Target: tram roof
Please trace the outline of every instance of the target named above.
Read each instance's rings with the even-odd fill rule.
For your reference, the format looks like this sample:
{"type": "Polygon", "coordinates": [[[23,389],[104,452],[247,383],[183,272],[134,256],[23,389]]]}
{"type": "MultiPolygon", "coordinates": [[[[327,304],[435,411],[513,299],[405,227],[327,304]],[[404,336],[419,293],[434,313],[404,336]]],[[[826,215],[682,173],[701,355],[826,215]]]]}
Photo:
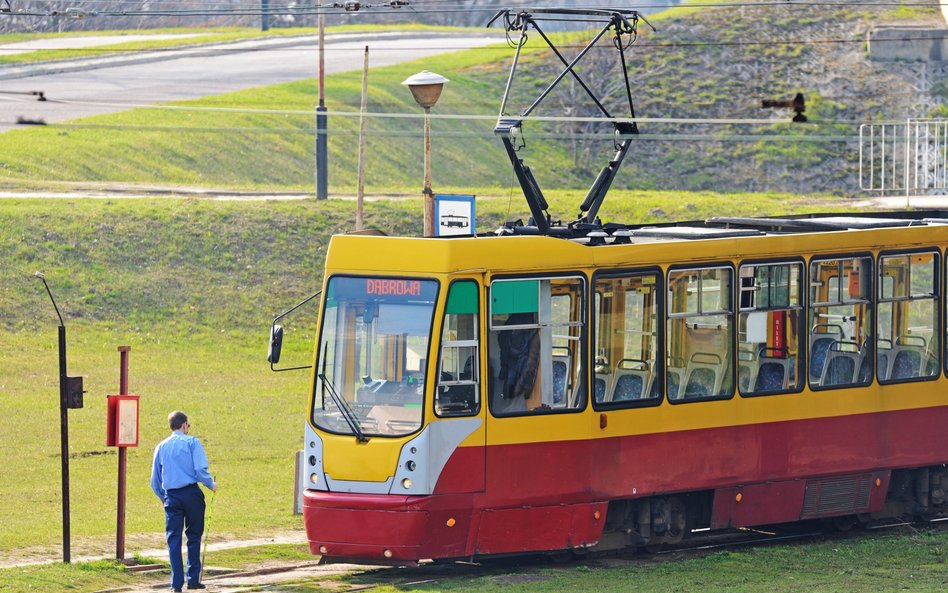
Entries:
{"type": "Polygon", "coordinates": [[[508,227],[504,233],[434,238],[335,236],[331,242],[326,271],[361,273],[401,271],[406,274],[459,272],[469,270],[515,271],[592,266],[634,266],[709,258],[762,257],[800,255],[802,251],[863,250],[890,244],[948,242],[948,209],[850,214],[811,214],[788,217],[713,217],[705,220],[643,225],[605,224],[569,234],[541,235],[535,232],[510,232],[508,227]],[[909,227],[938,228],[937,237],[921,240],[904,234],[909,227]],[[825,242],[801,244],[798,237],[820,235],[828,237],[825,242]],[[764,251],[745,242],[771,236],[764,251]],[[865,235],[847,231],[885,232],[886,238],[865,235]],[[695,249],[693,242],[707,241],[708,248],[695,249]],[[622,246],[637,246],[632,253],[622,246]]]}

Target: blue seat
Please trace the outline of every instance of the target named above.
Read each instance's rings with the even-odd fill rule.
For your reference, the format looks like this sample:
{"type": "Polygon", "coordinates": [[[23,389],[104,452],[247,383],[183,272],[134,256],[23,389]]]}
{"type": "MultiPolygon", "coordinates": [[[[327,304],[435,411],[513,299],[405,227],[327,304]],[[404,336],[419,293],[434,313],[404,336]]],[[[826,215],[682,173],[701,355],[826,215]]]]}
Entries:
{"type": "Polygon", "coordinates": [[[708,368],[696,368],[690,373],[685,390],[684,397],[688,398],[703,397],[709,397],[717,395],[715,387],[716,377],[714,371],[708,368]]]}
{"type": "Polygon", "coordinates": [[[754,388],[754,392],[766,392],[782,390],[787,388],[787,366],[784,360],[778,361],[774,360],[761,362],[758,372],[757,379],[754,388]]]}
{"type": "Polygon", "coordinates": [[[615,387],[613,391],[612,401],[627,401],[642,398],[644,389],[644,377],[640,374],[625,373],[617,376],[615,387]]]}
{"type": "Polygon", "coordinates": [[[607,391],[607,380],[602,376],[597,375],[595,379],[594,388],[594,400],[598,403],[602,403],[605,399],[607,391]]]}
{"type": "Polygon", "coordinates": [[[820,380],[822,376],[826,360],[827,354],[831,345],[836,341],[836,337],[828,336],[826,337],[817,337],[811,342],[809,375],[811,380],[816,381],[820,380]]]}
{"type": "Polygon", "coordinates": [[[922,358],[920,351],[897,348],[892,367],[891,379],[896,380],[919,377],[921,368],[922,358]]]}

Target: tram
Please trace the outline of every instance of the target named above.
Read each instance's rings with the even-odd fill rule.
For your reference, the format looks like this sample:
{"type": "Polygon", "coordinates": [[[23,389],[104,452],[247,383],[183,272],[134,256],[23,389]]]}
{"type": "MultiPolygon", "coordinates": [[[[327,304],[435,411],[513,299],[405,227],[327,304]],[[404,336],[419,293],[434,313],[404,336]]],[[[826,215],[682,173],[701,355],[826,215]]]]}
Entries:
{"type": "MultiPolygon", "coordinates": [[[[661,225],[601,224],[595,214],[629,145],[623,141],[584,201],[580,220],[563,225],[552,220],[529,168],[518,160],[510,131],[522,121],[502,118],[497,125],[534,216],[527,224],[509,223],[494,234],[434,238],[334,235],[327,253],[305,433],[303,516],[311,551],[327,561],[398,563],[543,552],[556,553],[674,544],[698,531],[826,518],[846,526],[885,516],[925,516],[945,512],[948,484],[948,368],[945,313],[948,211],[768,218],[720,218],[661,225]]],[[[620,32],[631,15],[610,13],[610,25],[620,32]]],[[[634,126],[619,122],[617,132],[635,134],[634,126]]]]}

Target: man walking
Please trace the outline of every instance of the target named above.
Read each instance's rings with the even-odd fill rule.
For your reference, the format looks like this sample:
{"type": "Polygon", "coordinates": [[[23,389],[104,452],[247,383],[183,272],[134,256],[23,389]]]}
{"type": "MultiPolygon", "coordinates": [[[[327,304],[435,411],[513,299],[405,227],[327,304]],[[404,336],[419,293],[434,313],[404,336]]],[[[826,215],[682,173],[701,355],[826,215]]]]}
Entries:
{"type": "Polygon", "coordinates": [[[168,420],[172,434],[157,446],[154,453],[151,488],[163,503],[166,517],[166,532],[171,570],[171,590],[181,592],[185,577],[181,555],[182,531],[187,534],[187,589],[204,589],[205,585],[200,582],[201,568],[200,549],[204,526],[205,503],[204,495],[198,486],[199,482],[215,493],[218,487],[208,471],[208,459],[198,439],[188,435],[190,427],[187,416],[181,410],[169,414],[168,420]]]}

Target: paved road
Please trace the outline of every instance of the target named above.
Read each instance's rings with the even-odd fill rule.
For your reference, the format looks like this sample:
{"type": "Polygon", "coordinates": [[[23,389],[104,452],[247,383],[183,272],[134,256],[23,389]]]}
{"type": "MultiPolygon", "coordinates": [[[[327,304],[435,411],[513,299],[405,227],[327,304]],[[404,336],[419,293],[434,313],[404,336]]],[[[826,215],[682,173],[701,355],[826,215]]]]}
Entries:
{"type": "MultiPolygon", "coordinates": [[[[310,37],[247,42],[198,48],[140,53],[127,56],[72,61],[23,67],[3,67],[0,71],[0,132],[14,128],[20,119],[52,123],[160,102],[189,99],[247,88],[316,77],[317,55],[315,40],[310,37]],[[43,103],[27,93],[41,90],[47,100],[43,103]]],[[[371,67],[386,66],[453,50],[477,47],[500,42],[503,37],[475,34],[437,34],[421,33],[339,34],[326,37],[326,72],[331,73],[362,69],[364,45],[369,45],[371,67]]]]}
{"type": "Polygon", "coordinates": [[[20,54],[40,50],[50,50],[71,49],[95,47],[141,41],[175,39],[199,36],[200,32],[192,34],[145,34],[111,35],[80,37],[45,38],[13,43],[7,43],[0,45],[0,56],[20,54]]]}

